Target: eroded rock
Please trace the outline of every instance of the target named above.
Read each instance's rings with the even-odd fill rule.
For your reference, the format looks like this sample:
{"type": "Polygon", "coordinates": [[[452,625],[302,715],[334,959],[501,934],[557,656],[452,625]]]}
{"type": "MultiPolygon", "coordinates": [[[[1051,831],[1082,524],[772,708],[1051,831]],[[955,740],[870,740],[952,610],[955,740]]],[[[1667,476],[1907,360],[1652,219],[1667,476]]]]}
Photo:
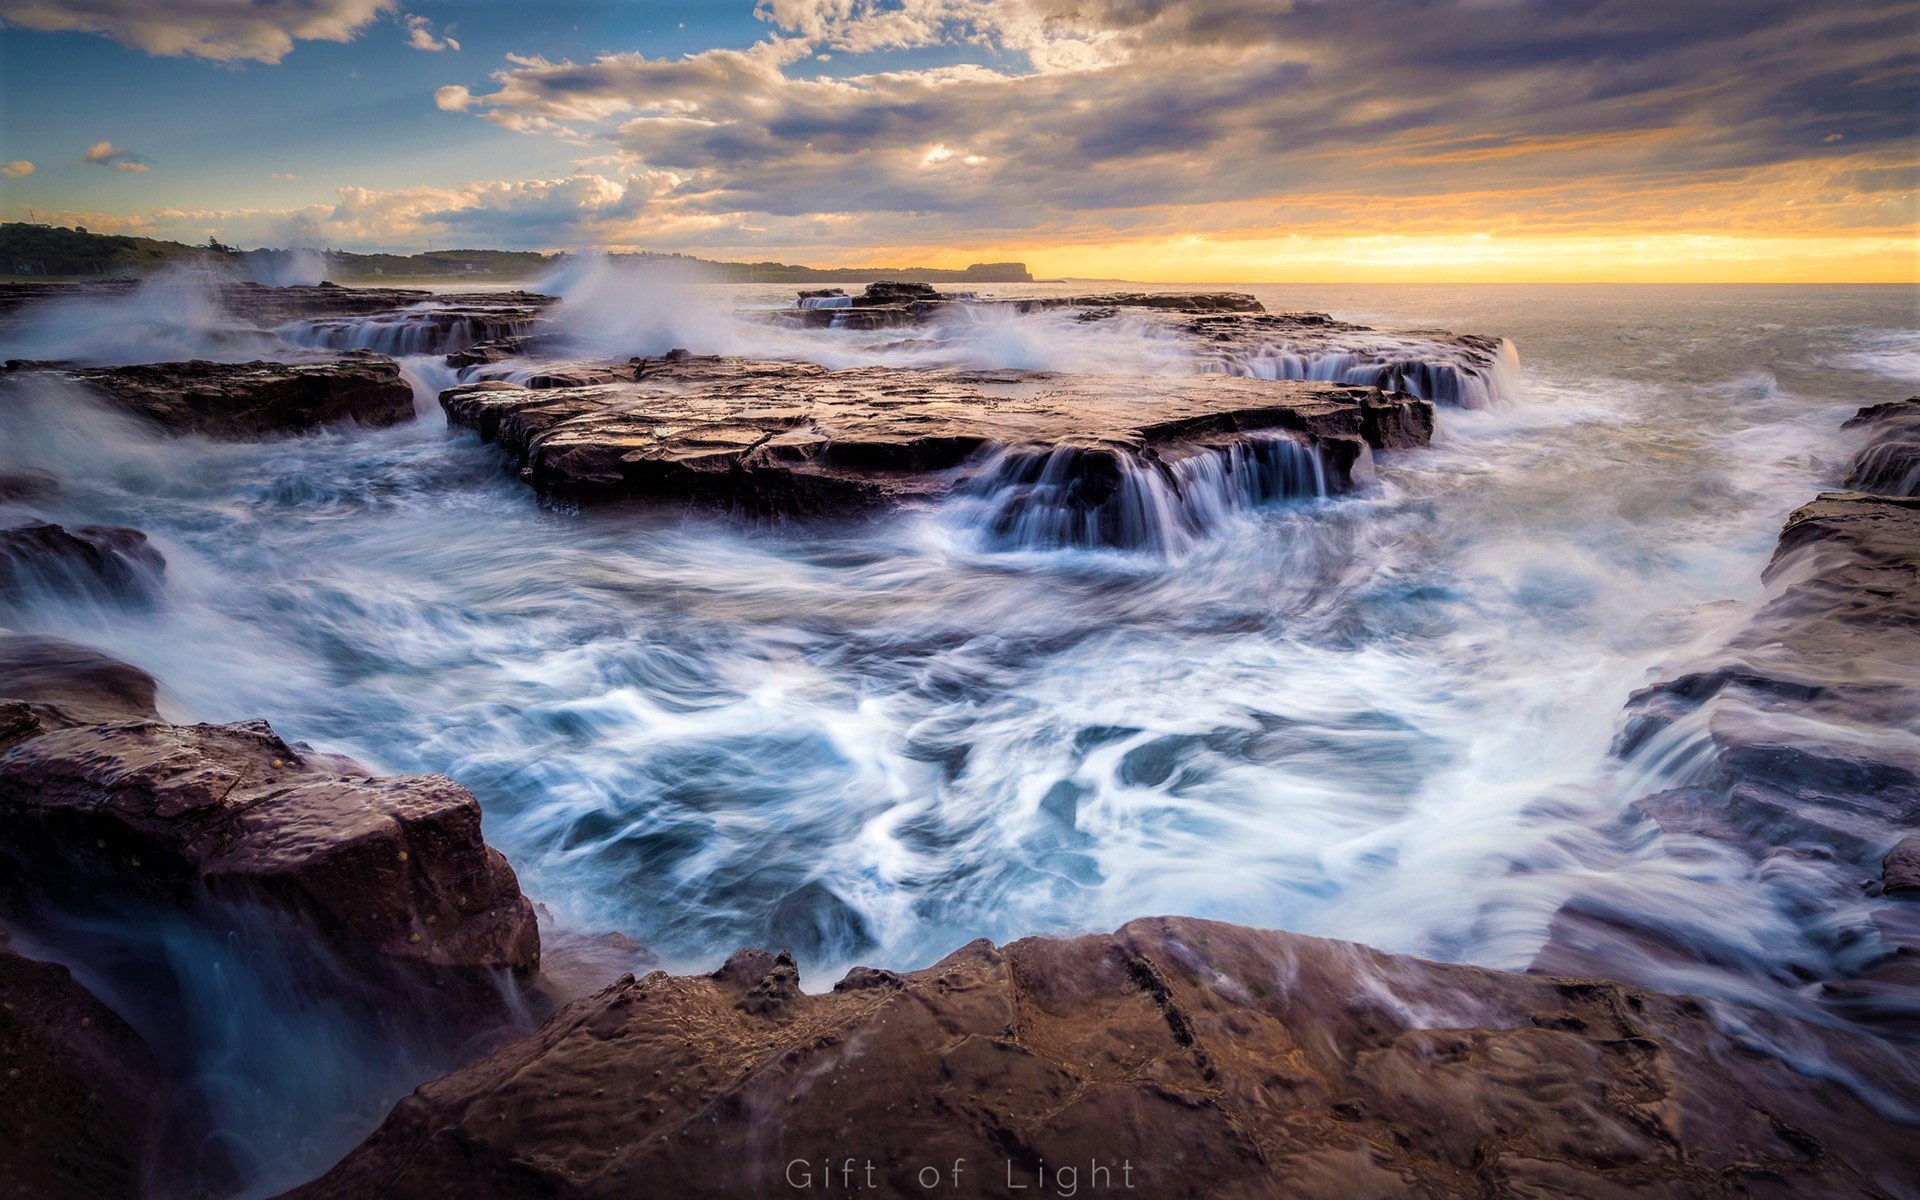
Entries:
{"type": "Polygon", "coordinates": [[[532,971],[540,948],[534,914],[507,862],[481,839],[479,807],[470,793],[444,777],[378,777],[285,743],[261,720],[225,725],[172,725],[153,714],[153,681],[128,666],[52,639],[0,637],[0,842],[51,896],[85,903],[103,891],[191,904],[200,893],[280,905],[313,921],[344,952],[416,969],[532,971]]]}
{"type": "Polygon", "coordinates": [[[624,978],[481,1062],[418,1089],[354,1154],[294,1196],[751,1196],[822,1186],[838,1194],[914,1195],[938,1174],[941,1194],[1002,1196],[1048,1185],[1155,1196],[1760,1195],[1872,1193],[1915,1165],[1915,1148],[1845,1093],[1757,1056],[1728,1053],[1725,1035],[1696,1003],[1602,982],[1523,976],[1384,955],[1352,944],[1186,919],[1143,919],[1110,935],[967,945],[932,967],[903,975],[858,969],[827,995],[799,992],[788,957],[743,951],[713,976],[624,978]]]}

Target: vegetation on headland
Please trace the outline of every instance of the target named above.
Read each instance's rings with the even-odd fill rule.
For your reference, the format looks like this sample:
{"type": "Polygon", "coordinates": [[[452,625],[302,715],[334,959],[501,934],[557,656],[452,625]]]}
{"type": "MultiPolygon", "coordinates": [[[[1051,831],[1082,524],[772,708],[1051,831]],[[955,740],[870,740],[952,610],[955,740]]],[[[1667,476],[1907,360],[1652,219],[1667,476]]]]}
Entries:
{"type": "MultiPolygon", "coordinates": [[[[408,255],[356,253],[338,250],[244,250],[213,241],[201,246],[137,236],[93,233],[85,229],[20,223],[0,223],[0,276],[60,279],[124,276],[173,265],[209,261],[260,277],[278,279],[318,265],[310,255],[324,260],[325,277],[338,282],[462,279],[481,281],[526,280],[551,268],[566,256],[528,251],[449,249],[408,255]]],[[[717,282],[814,283],[855,282],[882,278],[936,282],[1024,282],[1032,279],[1023,263],[976,264],[960,270],[919,267],[819,268],[774,262],[743,263],[709,261],[682,254],[644,253],[611,255],[614,259],[660,261],[717,282]]]]}

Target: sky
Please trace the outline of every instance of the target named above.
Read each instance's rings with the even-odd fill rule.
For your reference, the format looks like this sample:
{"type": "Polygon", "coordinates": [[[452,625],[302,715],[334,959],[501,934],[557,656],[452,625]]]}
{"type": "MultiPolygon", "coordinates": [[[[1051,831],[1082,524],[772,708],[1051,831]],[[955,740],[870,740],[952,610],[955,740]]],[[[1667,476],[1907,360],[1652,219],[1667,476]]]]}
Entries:
{"type": "Polygon", "coordinates": [[[459,247],[656,250],[733,260],[944,266],[1019,259],[1040,276],[1222,281],[1920,281],[1920,0],[627,0],[621,3],[392,0],[0,0],[0,216],[197,242],[404,251],[459,247]]]}

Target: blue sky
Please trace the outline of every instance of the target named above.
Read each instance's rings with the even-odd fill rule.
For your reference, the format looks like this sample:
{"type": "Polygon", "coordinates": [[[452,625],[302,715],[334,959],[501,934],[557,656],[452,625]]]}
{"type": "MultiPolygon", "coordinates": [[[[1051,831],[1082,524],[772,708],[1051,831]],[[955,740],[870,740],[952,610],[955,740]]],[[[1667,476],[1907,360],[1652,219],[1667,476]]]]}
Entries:
{"type": "Polygon", "coordinates": [[[1914,275],[1920,8],[1913,0],[1343,0],[711,0],[705,3],[405,3],[400,0],[0,0],[0,214],[197,241],[411,250],[455,244],[551,249],[602,246],[797,260],[1043,258],[1060,270],[1103,274],[1102,261],[1222,278],[1334,270],[1528,278],[1558,263],[1658,277],[1744,262],[1752,277],[1914,275]]]}

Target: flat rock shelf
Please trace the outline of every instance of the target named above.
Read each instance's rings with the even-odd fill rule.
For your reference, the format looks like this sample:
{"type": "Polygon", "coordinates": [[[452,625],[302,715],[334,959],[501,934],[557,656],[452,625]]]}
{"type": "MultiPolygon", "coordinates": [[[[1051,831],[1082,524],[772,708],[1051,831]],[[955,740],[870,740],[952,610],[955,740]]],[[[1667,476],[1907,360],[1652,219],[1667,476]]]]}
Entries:
{"type": "Polygon", "coordinates": [[[686,358],[642,364],[634,381],[548,389],[498,380],[455,386],[439,396],[451,422],[471,428],[515,457],[527,482],[542,492],[580,502],[619,496],[663,496],[780,512],[859,508],[945,493],[969,476],[966,467],[996,447],[1044,455],[1063,450],[1081,503],[1096,504],[1130,470],[1166,471],[1195,455],[1222,455],[1251,438],[1279,436],[1298,442],[1323,464],[1327,491],[1342,491],[1366,471],[1372,451],[1426,446],[1432,434],[1431,404],[1371,387],[1202,375],[1189,378],[1085,376],[1025,371],[918,371],[866,367],[835,371],[799,363],[686,358]]]}

